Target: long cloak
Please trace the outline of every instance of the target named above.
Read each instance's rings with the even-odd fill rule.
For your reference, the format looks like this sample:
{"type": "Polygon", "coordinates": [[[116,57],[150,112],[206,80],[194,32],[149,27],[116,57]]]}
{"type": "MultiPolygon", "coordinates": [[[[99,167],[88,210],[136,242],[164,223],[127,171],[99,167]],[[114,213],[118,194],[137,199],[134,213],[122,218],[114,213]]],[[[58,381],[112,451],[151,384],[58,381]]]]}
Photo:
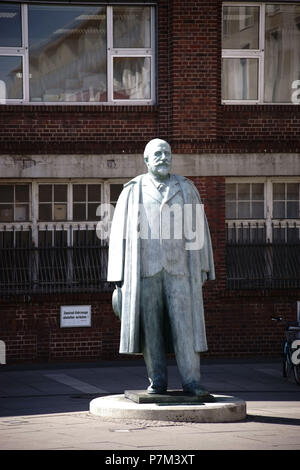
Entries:
{"type": "MultiPolygon", "coordinates": [[[[140,267],[141,263],[140,255],[139,218],[139,204],[141,204],[141,189],[143,174],[127,183],[121,193],[116,206],[111,227],[109,247],[109,257],[107,281],[112,282],[122,282],[122,303],[121,324],[120,345],[119,352],[123,354],[141,354],[140,319],[140,267]]],[[[193,337],[194,349],[198,352],[207,351],[207,345],[202,290],[202,285],[205,280],[215,280],[215,274],[211,239],[207,220],[204,213],[204,244],[200,250],[188,250],[189,258],[189,265],[192,301],[193,337]]],[[[202,204],[198,191],[191,181],[181,176],[174,175],[180,185],[184,204],[202,204]]]]}

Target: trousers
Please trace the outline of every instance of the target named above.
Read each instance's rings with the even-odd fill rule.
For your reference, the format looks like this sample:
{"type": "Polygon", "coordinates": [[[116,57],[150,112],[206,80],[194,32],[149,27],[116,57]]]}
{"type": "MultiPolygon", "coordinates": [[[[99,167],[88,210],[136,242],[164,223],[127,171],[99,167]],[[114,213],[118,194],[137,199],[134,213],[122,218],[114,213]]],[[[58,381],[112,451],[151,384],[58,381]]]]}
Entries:
{"type": "Polygon", "coordinates": [[[188,276],[170,274],[163,270],[154,276],[141,279],[141,319],[142,349],[150,383],[162,387],[167,387],[167,335],[171,336],[172,343],[181,380],[183,387],[189,384],[200,384],[200,354],[194,350],[193,339],[193,328],[191,302],[190,285],[188,276]],[[170,331],[166,334],[166,325],[170,326],[170,331]]]}

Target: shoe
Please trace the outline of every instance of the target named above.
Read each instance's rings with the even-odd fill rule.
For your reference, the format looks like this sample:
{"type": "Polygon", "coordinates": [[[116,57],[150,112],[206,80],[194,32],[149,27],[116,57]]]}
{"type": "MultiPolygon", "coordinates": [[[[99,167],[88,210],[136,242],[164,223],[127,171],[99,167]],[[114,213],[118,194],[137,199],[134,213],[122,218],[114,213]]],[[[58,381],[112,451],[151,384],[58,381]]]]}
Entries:
{"type": "Polygon", "coordinates": [[[192,384],[188,384],[183,387],[183,391],[186,393],[196,396],[200,398],[204,398],[205,397],[210,396],[210,393],[199,384],[195,383],[190,383],[192,384]]]}
{"type": "Polygon", "coordinates": [[[160,387],[156,387],[152,385],[151,385],[147,388],[147,392],[150,394],[162,394],[166,393],[167,389],[165,388],[160,387]]]}
{"type": "Polygon", "coordinates": [[[148,386],[147,391],[150,394],[162,394],[166,393],[167,389],[167,386],[162,384],[153,382],[151,380],[151,384],[148,386]]]}

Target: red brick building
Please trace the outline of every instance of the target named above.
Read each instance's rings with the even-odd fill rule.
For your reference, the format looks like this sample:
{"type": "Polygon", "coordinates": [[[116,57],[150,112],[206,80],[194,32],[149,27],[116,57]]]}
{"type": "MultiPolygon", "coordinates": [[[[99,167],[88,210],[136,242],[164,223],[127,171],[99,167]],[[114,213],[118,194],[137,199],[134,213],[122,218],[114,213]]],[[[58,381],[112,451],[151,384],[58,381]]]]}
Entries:
{"type": "Polygon", "coordinates": [[[198,188],[204,202],[213,241],[217,279],[204,287],[209,356],[231,356],[272,355],[280,353],[283,330],[271,321],[271,316],[282,315],[291,320],[297,318],[297,302],[300,298],[300,106],[300,2],[254,2],[210,0],[186,1],[171,0],[118,2],[7,2],[0,3],[0,340],[5,342],[7,363],[45,361],[96,360],[118,358],[119,324],[111,309],[111,286],[106,283],[107,244],[96,237],[97,208],[101,202],[114,203],[124,182],[145,171],[142,155],[145,144],[154,137],[161,137],[171,143],[173,154],[173,171],[192,179],[198,188]],[[61,306],[91,306],[91,326],[61,326],[61,306]]]}

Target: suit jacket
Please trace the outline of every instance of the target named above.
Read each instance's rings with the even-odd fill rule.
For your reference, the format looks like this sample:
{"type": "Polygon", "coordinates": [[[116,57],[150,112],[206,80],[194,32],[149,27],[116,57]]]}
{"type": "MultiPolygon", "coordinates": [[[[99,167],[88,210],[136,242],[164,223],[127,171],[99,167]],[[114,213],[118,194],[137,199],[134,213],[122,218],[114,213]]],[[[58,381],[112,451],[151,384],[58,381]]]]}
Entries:
{"type": "Polygon", "coordinates": [[[170,274],[177,275],[189,275],[188,262],[188,254],[185,248],[185,243],[183,221],[184,202],[180,186],[177,179],[174,175],[170,175],[164,196],[159,190],[159,184],[155,182],[149,175],[145,175],[142,180],[141,188],[142,212],[140,215],[141,239],[140,243],[141,263],[141,277],[151,277],[158,273],[163,269],[170,274]]]}
{"type": "MultiPolygon", "coordinates": [[[[111,228],[109,248],[108,275],[107,280],[111,282],[122,282],[122,313],[120,346],[119,353],[130,354],[141,354],[140,327],[140,289],[141,267],[141,240],[139,234],[139,209],[142,199],[142,189],[143,179],[147,175],[140,175],[126,184],[118,200],[114,214],[111,228]]],[[[188,267],[193,301],[192,306],[193,329],[194,335],[192,339],[195,351],[202,352],[207,350],[207,346],[202,291],[202,284],[206,279],[211,280],[215,279],[213,256],[210,234],[206,218],[204,213],[204,243],[200,250],[188,250],[188,267]]],[[[174,175],[179,184],[184,203],[192,205],[201,204],[199,193],[191,181],[178,175],[174,175]]]]}

